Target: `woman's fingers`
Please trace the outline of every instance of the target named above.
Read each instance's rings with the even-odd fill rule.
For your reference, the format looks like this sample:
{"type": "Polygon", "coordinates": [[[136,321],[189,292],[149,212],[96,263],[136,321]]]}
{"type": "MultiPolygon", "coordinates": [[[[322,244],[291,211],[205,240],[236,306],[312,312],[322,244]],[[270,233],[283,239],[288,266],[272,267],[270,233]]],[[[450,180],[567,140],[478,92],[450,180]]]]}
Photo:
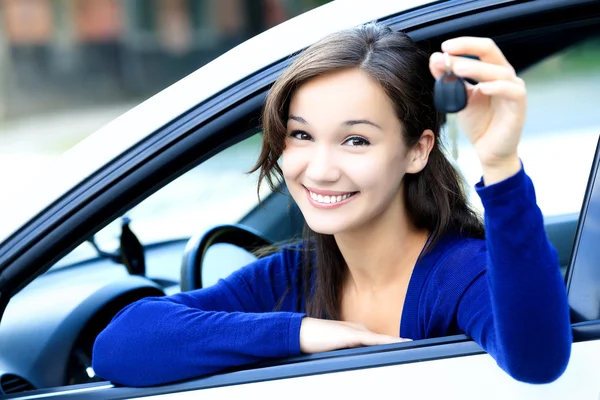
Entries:
{"type": "Polygon", "coordinates": [[[494,96],[511,100],[521,100],[526,98],[526,88],[523,80],[519,78],[516,78],[510,81],[499,80],[488,82],[480,82],[475,88],[488,96],[494,96]]]}
{"type": "Polygon", "coordinates": [[[405,339],[398,337],[376,333],[370,330],[363,324],[351,322],[339,321],[339,323],[349,327],[354,330],[350,347],[368,346],[389,344],[408,341],[412,339],[405,339]]]}
{"type": "Polygon", "coordinates": [[[360,341],[360,345],[365,346],[369,346],[390,344],[402,342],[411,341],[410,339],[405,339],[398,337],[391,336],[382,334],[378,334],[370,331],[367,331],[359,337],[360,341]]]}
{"type": "Polygon", "coordinates": [[[453,38],[442,43],[441,47],[443,51],[452,55],[456,55],[467,54],[480,57],[478,58],[483,62],[508,67],[512,69],[512,67],[502,52],[493,40],[489,38],[462,36],[464,37],[453,38]]]}
{"type": "Polygon", "coordinates": [[[304,353],[315,353],[340,349],[396,343],[411,340],[392,336],[379,334],[373,332],[369,330],[364,325],[350,322],[346,322],[326,320],[305,317],[302,321],[300,331],[300,350],[304,353]]]}
{"type": "Polygon", "coordinates": [[[451,68],[456,75],[473,79],[480,82],[499,80],[510,80],[516,78],[516,73],[512,68],[470,59],[462,57],[453,57],[454,59],[451,68]]]}
{"type": "Polygon", "coordinates": [[[446,57],[450,57],[450,70],[456,75],[465,78],[470,78],[479,82],[499,80],[511,80],[517,78],[514,69],[499,65],[493,64],[458,56],[445,56],[441,53],[437,52],[432,54],[430,60],[430,69],[433,75],[436,79],[447,73],[446,61],[446,57]]]}
{"type": "MultiPolygon", "coordinates": [[[[526,90],[524,81],[516,75],[512,67],[501,66],[467,58],[458,56],[448,56],[450,59],[451,71],[456,75],[465,78],[470,78],[480,82],[474,86],[465,82],[469,96],[470,97],[474,91],[478,91],[487,96],[496,96],[500,98],[515,100],[525,99],[526,95],[526,90]]],[[[432,54],[430,58],[430,69],[434,77],[437,79],[446,73],[446,56],[438,52],[432,54]]]]}

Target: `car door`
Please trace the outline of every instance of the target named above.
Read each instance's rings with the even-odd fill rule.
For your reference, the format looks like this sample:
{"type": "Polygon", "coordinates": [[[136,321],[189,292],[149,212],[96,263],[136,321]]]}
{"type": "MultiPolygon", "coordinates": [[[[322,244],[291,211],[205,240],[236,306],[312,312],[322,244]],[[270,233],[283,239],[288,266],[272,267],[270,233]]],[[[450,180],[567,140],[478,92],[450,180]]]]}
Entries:
{"type": "MultiPolygon", "coordinates": [[[[590,254],[589,236],[587,214],[594,215],[595,166],[578,227],[577,239],[566,273],[570,299],[574,314],[575,341],[570,364],[564,375],[551,385],[535,386],[517,382],[497,367],[493,359],[466,336],[445,337],[392,345],[339,351],[274,362],[176,384],[150,388],[128,388],[97,384],[31,393],[27,398],[78,397],[84,395],[88,398],[136,398],[162,395],[165,399],[193,395],[209,398],[229,396],[272,398],[304,398],[308,396],[373,396],[375,389],[398,396],[461,398],[594,398],[600,393],[598,374],[600,359],[600,320],[597,300],[600,283],[592,257],[582,257],[588,262],[580,264],[581,254],[590,254]]],[[[115,159],[38,216],[30,225],[37,228],[27,230],[0,245],[0,293],[14,294],[87,237],[148,195],[207,158],[211,154],[253,133],[266,90],[288,61],[281,61],[229,88],[158,130],[120,157],[115,159]]],[[[443,39],[461,34],[493,36],[519,71],[562,48],[596,34],[600,15],[597,3],[589,1],[471,2],[447,1],[389,16],[381,14],[380,20],[396,29],[404,29],[426,46],[436,48],[443,39]],[[541,37],[554,45],[539,46],[541,37]],[[520,46],[526,46],[525,54],[518,52],[520,46]]],[[[4,294],[0,299],[5,304],[8,300],[4,294]]],[[[581,173],[589,177],[590,169],[581,173]]]]}

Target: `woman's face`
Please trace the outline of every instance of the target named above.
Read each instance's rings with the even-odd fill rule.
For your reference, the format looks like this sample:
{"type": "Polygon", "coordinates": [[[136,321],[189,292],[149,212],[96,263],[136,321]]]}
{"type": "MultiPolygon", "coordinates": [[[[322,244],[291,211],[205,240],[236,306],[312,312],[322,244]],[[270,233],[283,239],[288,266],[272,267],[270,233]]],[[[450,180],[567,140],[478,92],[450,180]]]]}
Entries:
{"type": "Polygon", "coordinates": [[[313,231],[325,234],[335,234],[356,229],[386,214],[392,207],[403,208],[402,185],[404,174],[420,171],[424,165],[417,152],[405,146],[402,139],[402,125],[395,113],[391,101],[375,81],[360,69],[349,69],[314,78],[297,89],[291,96],[285,148],[282,158],[282,167],[284,178],[292,196],[299,206],[308,224],[313,231]]]}

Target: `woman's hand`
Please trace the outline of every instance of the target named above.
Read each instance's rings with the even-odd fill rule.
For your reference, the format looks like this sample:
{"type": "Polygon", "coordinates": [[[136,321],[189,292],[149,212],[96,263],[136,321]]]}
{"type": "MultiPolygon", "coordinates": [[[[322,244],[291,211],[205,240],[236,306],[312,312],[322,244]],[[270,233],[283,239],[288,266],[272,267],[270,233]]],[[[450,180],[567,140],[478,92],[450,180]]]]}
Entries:
{"type": "MultiPolygon", "coordinates": [[[[468,102],[467,107],[458,113],[459,124],[472,143],[482,165],[484,182],[488,185],[501,181],[517,173],[522,168],[517,153],[517,148],[525,121],[526,109],[526,91],[524,81],[517,76],[513,67],[511,66],[493,40],[487,38],[459,37],[442,43],[442,51],[449,54],[452,73],[461,77],[476,80],[478,85],[467,84],[468,102]],[[459,56],[462,55],[479,56],[479,61],[459,56]]],[[[445,56],[440,52],[432,54],[430,61],[430,70],[436,79],[446,73],[445,56]]]]}
{"type": "Polygon", "coordinates": [[[300,352],[309,354],[347,348],[353,348],[363,346],[379,345],[410,341],[410,339],[406,339],[385,335],[375,333],[369,330],[363,325],[354,323],[319,319],[306,317],[302,321],[300,332],[300,352]]]}

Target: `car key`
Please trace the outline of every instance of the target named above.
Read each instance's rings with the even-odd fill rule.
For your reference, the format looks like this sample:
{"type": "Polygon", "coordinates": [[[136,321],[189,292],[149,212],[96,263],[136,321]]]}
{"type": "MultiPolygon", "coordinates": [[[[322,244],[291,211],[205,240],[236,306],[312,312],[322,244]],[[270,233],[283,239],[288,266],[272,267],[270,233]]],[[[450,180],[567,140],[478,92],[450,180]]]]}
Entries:
{"type": "Polygon", "coordinates": [[[450,58],[448,54],[444,53],[446,60],[446,73],[436,80],[434,87],[434,100],[436,108],[443,113],[455,113],[465,108],[467,104],[467,92],[464,80],[460,77],[452,73],[450,63],[450,58]]]}

